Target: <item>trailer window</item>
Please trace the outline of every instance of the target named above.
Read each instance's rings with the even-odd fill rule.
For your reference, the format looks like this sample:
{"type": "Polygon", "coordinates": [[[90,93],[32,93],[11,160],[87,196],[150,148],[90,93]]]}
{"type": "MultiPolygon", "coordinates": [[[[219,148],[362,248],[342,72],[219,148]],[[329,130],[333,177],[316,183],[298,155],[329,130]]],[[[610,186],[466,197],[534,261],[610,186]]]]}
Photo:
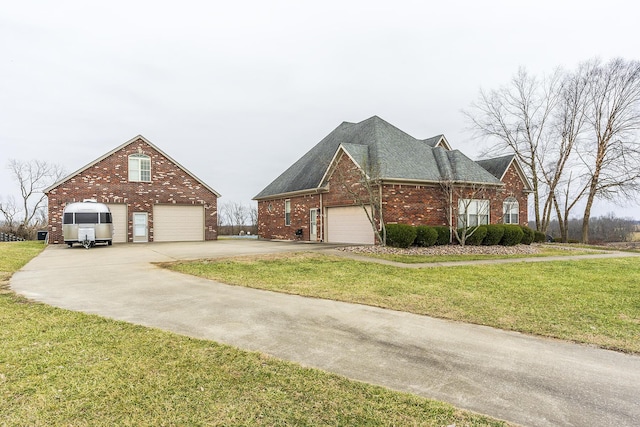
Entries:
{"type": "Polygon", "coordinates": [[[110,212],[105,212],[107,213],[100,213],[100,223],[104,224],[108,224],[112,223],[112,217],[110,212]]]}
{"type": "Polygon", "coordinates": [[[75,216],[75,223],[78,224],[94,224],[98,223],[98,213],[76,213],[75,216]]]}
{"type": "Polygon", "coordinates": [[[63,220],[63,224],[73,224],[73,213],[64,213],[63,220]]]}

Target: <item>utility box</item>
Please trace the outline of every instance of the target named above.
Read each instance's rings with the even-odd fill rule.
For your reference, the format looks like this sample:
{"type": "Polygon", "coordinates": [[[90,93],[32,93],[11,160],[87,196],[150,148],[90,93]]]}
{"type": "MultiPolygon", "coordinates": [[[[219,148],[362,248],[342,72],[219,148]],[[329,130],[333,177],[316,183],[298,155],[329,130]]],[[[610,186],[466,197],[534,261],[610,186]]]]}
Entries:
{"type": "Polygon", "coordinates": [[[46,241],[47,239],[48,231],[37,231],[37,240],[42,241],[46,241]]]}

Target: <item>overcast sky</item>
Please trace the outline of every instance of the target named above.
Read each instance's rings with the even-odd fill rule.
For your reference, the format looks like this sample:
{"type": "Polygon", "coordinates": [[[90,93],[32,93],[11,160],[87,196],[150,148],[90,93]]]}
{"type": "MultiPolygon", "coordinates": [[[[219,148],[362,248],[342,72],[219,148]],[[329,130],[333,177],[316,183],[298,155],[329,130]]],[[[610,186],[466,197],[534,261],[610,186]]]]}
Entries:
{"type": "MultiPolygon", "coordinates": [[[[5,166],[8,159],[42,159],[62,165],[69,174],[140,133],[224,196],[221,201],[246,202],[343,121],[358,122],[377,115],[418,139],[444,133],[451,145],[474,159],[485,142],[473,139],[462,111],[476,99],[480,88],[493,89],[506,84],[521,65],[534,74],[548,73],[556,67],[574,68],[578,63],[594,57],[640,59],[640,3],[633,1],[399,1],[189,1],[30,1],[0,0],[0,198],[17,190],[5,166]]],[[[617,215],[640,217],[638,206],[626,206],[617,215]]],[[[601,204],[595,214],[608,213],[612,208],[601,204]]]]}

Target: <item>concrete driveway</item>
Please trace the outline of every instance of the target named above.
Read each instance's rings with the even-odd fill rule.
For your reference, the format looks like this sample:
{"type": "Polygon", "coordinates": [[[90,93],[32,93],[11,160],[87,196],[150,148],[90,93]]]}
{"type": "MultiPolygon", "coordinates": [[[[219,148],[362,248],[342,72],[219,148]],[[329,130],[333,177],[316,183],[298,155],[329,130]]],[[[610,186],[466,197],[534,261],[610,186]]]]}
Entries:
{"type": "Polygon", "coordinates": [[[640,426],[640,357],[558,341],[365,306],[288,295],[221,284],[160,269],[150,263],[160,261],[306,250],[328,250],[331,246],[276,242],[221,240],[216,242],[144,244],[126,244],[89,249],[51,246],[12,277],[11,286],[17,293],[51,305],[159,328],[261,352],[363,381],[449,402],[460,407],[528,426],[640,426]]]}

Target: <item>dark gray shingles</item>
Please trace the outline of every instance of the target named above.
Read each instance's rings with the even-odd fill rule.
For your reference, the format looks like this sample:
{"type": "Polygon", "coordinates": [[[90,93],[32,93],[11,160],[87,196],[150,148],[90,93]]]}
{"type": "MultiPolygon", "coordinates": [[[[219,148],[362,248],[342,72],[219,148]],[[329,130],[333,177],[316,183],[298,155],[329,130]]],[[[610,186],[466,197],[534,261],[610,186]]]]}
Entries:
{"type": "Polygon", "coordinates": [[[476,161],[477,165],[478,164],[498,179],[501,179],[504,174],[514,158],[514,155],[506,155],[500,157],[488,159],[480,160],[476,161]]]}
{"type": "Polygon", "coordinates": [[[258,199],[305,190],[314,190],[322,185],[321,181],[341,143],[353,155],[362,157],[366,146],[368,165],[380,178],[388,180],[405,180],[431,182],[440,182],[443,172],[451,173],[454,181],[461,181],[499,185],[499,181],[476,163],[458,151],[447,151],[439,147],[433,148],[427,141],[435,140],[434,145],[440,140],[441,135],[425,140],[418,140],[378,117],[374,116],[359,123],[344,122],[328,135],[253,198],[258,199]]]}

